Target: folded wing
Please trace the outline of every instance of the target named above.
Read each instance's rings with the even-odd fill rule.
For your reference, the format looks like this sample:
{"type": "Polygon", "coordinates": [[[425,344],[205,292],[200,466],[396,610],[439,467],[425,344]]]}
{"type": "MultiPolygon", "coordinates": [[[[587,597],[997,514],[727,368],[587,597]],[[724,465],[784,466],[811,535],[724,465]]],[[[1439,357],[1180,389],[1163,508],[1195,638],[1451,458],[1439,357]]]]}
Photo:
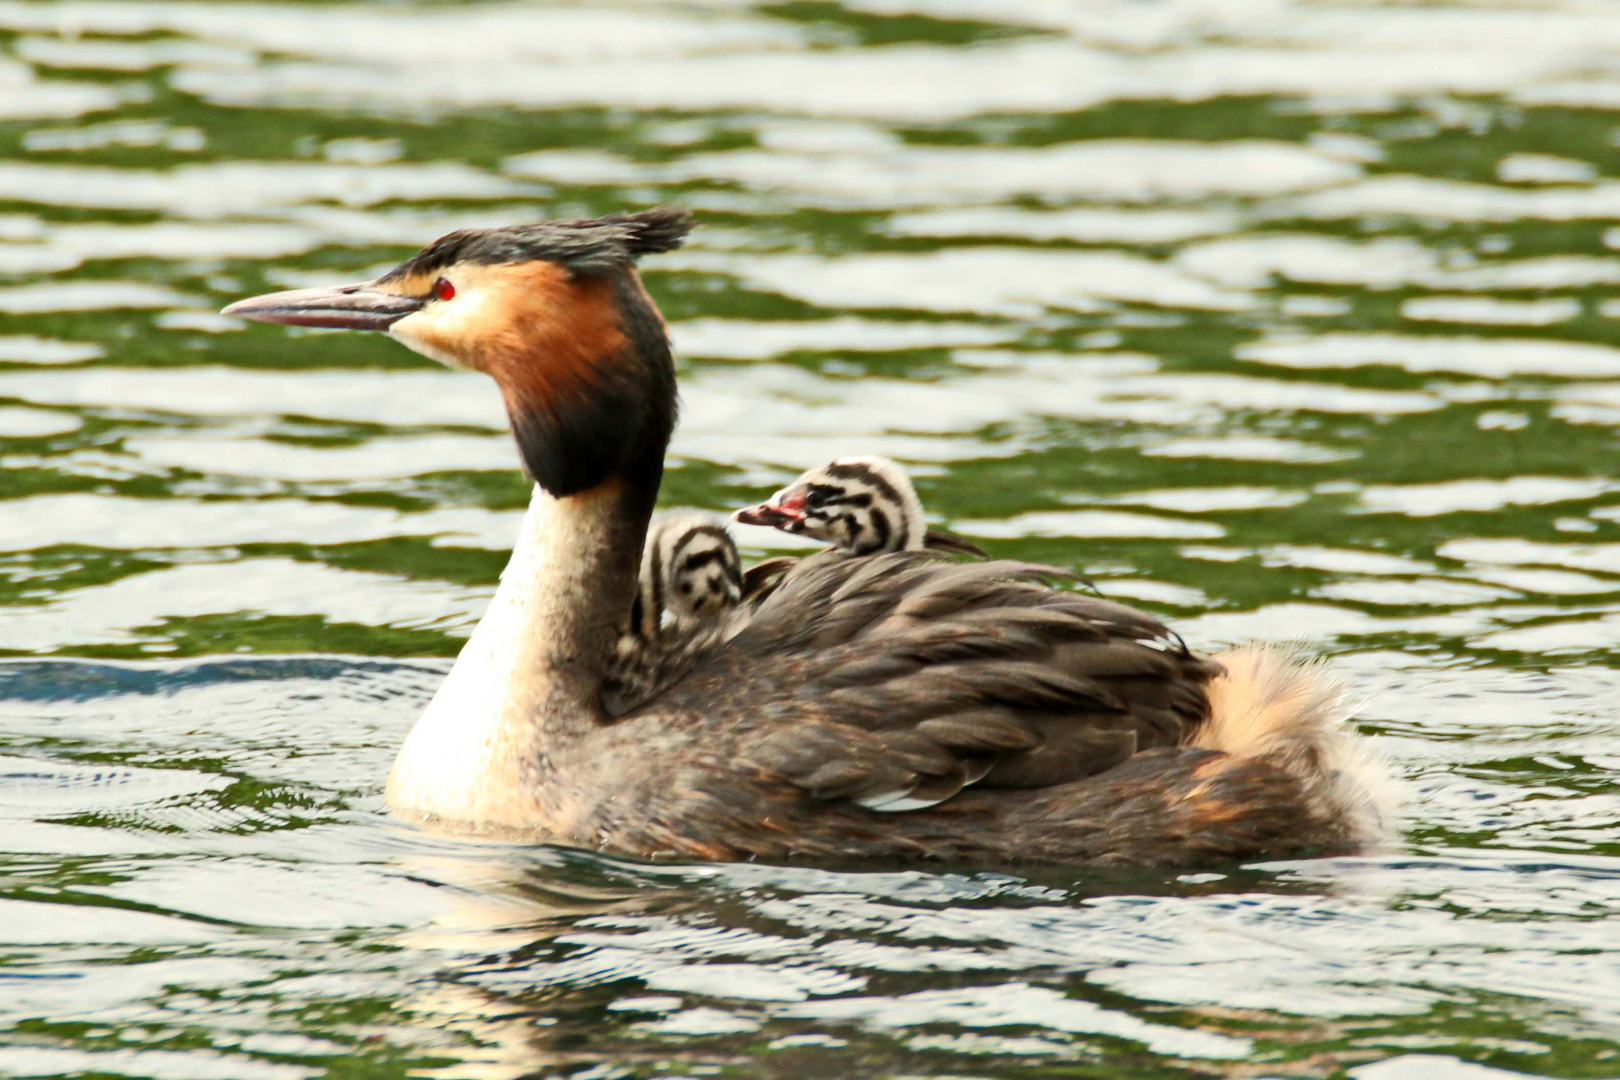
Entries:
{"type": "Polygon", "coordinates": [[[805,560],[785,573],[745,630],[705,659],[650,706],[701,714],[719,724],[737,759],[818,799],[851,800],[874,810],[905,811],[946,801],[965,787],[1042,788],[1081,779],[1109,769],[1145,749],[1182,745],[1210,715],[1205,686],[1219,666],[1194,654],[1158,621],[1132,608],[1050,585],[1066,573],[1008,559],[958,565],[915,551],[850,560],[805,560]]]}

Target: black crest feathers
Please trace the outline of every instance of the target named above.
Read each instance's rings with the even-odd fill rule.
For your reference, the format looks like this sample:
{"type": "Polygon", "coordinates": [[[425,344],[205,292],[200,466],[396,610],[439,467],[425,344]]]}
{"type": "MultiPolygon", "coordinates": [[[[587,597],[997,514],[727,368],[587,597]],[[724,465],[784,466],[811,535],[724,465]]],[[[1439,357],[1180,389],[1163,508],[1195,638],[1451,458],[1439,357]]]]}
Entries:
{"type": "Polygon", "coordinates": [[[642,211],[616,213],[593,219],[547,222],[497,228],[460,230],[443,236],[381,278],[382,282],[430,275],[455,264],[496,265],[544,260],[563,266],[576,275],[604,274],[628,266],[642,256],[678,249],[694,224],[690,212],[674,207],[659,207],[642,211]]]}
{"type": "Polygon", "coordinates": [[[658,207],[644,211],[613,214],[597,219],[597,223],[611,223],[625,228],[630,231],[624,242],[633,259],[648,254],[664,253],[681,247],[694,224],[690,212],[674,207],[658,207]]]}

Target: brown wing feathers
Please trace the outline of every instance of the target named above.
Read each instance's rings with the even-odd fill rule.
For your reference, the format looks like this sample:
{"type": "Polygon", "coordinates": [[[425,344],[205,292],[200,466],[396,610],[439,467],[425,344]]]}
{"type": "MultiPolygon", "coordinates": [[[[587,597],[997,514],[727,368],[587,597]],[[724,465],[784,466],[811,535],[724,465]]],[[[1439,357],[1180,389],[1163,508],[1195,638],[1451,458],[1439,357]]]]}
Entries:
{"type": "Polygon", "coordinates": [[[930,529],[924,534],[923,543],[925,548],[946,553],[972,556],[987,559],[987,553],[975,544],[956,534],[945,530],[930,529]]]}
{"type": "Polygon", "coordinates": [[[1180,745],[1209,712],[1202,688],[1217,668],[1191,653],[1156,620],[1131,608],[1043,584],[1062,572],[1022,562],[942,563],[925,553],[902,553],[795,566],[761,607],[751,625],[714,659],[718,667],[749,671],[751,684],[773,687],[764,701],[755,692],[749,709],[794,719],[740,743],[744,758],[816,798],[853,800],[875,810],[915,809],[948,799],[965,787],[1041,788],[1091,776],[1149,748],[1180,745]]]}
{"type": "Polygon", "coordinates": [[[761,561],[748,569],[743,573],[742,596],[744,601],[751,604],[759,603],[779,584],[782,579],[801,560],[793,556],[780,556],[761,561]]]}

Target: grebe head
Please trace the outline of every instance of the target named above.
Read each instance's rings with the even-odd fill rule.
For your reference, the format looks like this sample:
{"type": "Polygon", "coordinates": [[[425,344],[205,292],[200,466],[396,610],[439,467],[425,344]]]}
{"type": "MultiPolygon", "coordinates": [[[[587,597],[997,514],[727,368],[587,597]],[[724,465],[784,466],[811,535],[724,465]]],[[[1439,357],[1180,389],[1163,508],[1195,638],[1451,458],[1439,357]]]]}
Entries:
{"type": "Polygon", "coordinates": [[[373,281],[340,287],[291,290],[237,301],[224,313],[285,325],[384,331],[421,354],[452,367],[485,372],[499,383],[525,464],[540,486],[559,498],[582,491],[629,470],[658,467],[676,416],[674,377],[664,326],[633,268],[639,256],[678,248],[692,224],[685,211],[662,208],[595,219],[454,231],[373,281]]]}
{"type": "Polygon", "coordinates": [[[655,518],[648,532],[642,560],[638,591],[632,620],[643,640],[650,640],[668,624],[687,631],[710,622],[736,606],[742,599],[742,568],[736,546],[725,526],[710,515],[695,513],[671,513],[655,518]]]}
{"type": "Polygon", "coordinates": [[[831,543],[848,555],[866,555],[924,548],[927,530],[922,505],[905,471],[890,459],[872,456],[844,457],[807,472],[765,502],[733,513],[734,520],[747,524],[764,525],[831,543]]]}

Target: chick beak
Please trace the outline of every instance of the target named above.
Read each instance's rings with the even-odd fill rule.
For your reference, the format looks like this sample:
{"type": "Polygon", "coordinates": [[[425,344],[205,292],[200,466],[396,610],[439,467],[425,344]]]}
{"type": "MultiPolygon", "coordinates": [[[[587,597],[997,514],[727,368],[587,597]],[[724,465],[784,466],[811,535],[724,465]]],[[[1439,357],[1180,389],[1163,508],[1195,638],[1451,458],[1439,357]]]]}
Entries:
{"type": "Polygon", "coordinates": [[[780,528],[784,528],[794,519],[766,503],[740,509],[732,513],[732,519],[742,524],[780,528]]]}
{"type": "Polygon", "coordinates": [[[789,532],[795,532],[801,527],[805,517],[802,498],[783,499],[780,493],[769,501],[735,511],[732,516],[733,520],[743,524],[766,526],[789,532]]]}
{"type": "Polygon", "coordinates": [[[423,297],[410,297],[382,291],[368,283],[336,287],[299,289],[272,293],[237,301],[224,308],[222,313],[256,321],[285,325],[360,330],[385,331],[400,319],[420,309],[427,300],[423,297]]]}

